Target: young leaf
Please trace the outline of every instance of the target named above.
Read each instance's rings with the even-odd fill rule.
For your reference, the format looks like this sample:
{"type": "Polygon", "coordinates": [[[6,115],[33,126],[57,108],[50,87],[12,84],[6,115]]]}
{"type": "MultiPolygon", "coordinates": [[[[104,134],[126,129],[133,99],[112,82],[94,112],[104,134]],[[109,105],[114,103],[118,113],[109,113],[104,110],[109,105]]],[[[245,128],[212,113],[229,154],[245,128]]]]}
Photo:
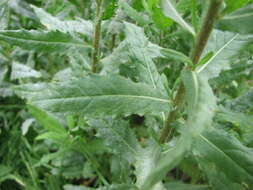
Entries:
{"type": "MultiPolygon", "coordinates": [[[[215,168],[225,175],[227,179],[231,180],[231,184],[236,183],[241,184],[242,182],[251,189],[253,186],[253,163],[252,156],[253,158],[253,153],[252,149],[250,149],[241,144],[238,140],[222,131],[218,130],[213,130],[211,131],[206,131],[203,135],[199,135],[199,138],[195,140],[194,149],[194,154],[196,158],[206,165],[211,164],[215,168]]],[[[206,172],[208,176],[208,171],[206,171],[206,172]]]]}
{"type": "Polygon", "coordinates": [[[167,96],[162,95],[159,91],[152,88],[144,84],[135,83],[120,76],[102,76],[94,75],[82,79],[59,83],[39,84],[29,84],[16,87],[17,93],[29,99],[32,104],[53,113],[85,114],[86,115],[99,115],[122,114],[128,114],[137,113],[141,114],[148,113],[157,113],[170,110],[170,102],[167,96]]]}
{"type": "Polygon", "coordinates": [[[16,45],[28,50],[33,50],[41,52],[54,53],[52,52],[60,53],[64,53],[68,52],[69,49],[76,49],[84,51],[91,48],[90,47],[80,40],[74,38],[68,34],[63,33],[58,31],[45,32],[41,32],[33,30],[27,31],[29,30],[1,30],[0,33],[0,40],[6,41],[7,42],[13,45],[16,45]]]}
{"type": "Polygon", "coordinates": [[[53,31],[60,31],[66,33],[71,33],[75,32],[83,34],[90,36],[92,36],[93,32],[93,26],[91,21],[87,21],[82,19],[76,20],[62,21],[56,17],[53,16],[48,13],[41,8],[31,5],[40,21],[43,25],[47,27],[48,30],[53,31]]]}
{"type": "Polygon", "coordinates": [[[172,0],[162,0],[161,3],[161,4],[163,11],[164,15],[170,18],[180,25],[185,29],[191,33],[191,34],[195,36],[195,33],[193,28],[188,24],[187,24],[177,11],[175,7],[173,5],[171,1],[172,0]]]}
{"type": "Polygon", "coordinates": [[[219,76],[220,72],[223,70],[229,69],[230,67],[230,60],[240,53],[241,50],[252,41],[253,41],[253,37],[252,35],[248,36],[242,36],[238,34],[228,32],[224,32],[216,30],[215,29],[212,34],[204,51],[203,57],[204,56],[209,52],[213,52],[214,54],[206,63],[198,68],[197,67],[197,72],[208,79],[210,79],[219,76]]]}
{"type": "Polygon", "coordinates": [[[11,79],[11,80],[27,78],[33,77],[36,78],[40,78],[42,76],[41,73],[33,69],[26,65],[17,63],[18,62],[13,62],[12,66],[11,79]]]}
{"type": "Polygon", "coordinates": [[[216,28],[220,29],[221,30],[229,31],[242,34],[253,34],[253,21],[252,23],[253,17],[253,4],[252,4],[231,13],[227,15],[220,20],[219,21],[217,24],[216,28]]]}

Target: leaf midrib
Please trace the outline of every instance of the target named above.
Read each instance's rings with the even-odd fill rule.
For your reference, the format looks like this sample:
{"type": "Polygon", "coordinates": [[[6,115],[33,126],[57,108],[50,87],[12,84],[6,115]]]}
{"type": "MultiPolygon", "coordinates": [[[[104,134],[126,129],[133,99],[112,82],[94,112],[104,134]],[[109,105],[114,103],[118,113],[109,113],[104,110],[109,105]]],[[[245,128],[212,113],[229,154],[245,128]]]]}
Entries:
{"type": "Polygon", "coordinates": [[[241,166],[228,155],[218,147],[214,144],[211,142],[206,138],[202,135],[200,134],[199,136],[205,141],[212,147],[216,150],[222,154],[231,161],[238,167],[242,169],[246,174],[247,172],[248,177],[252,175],[246,170],[246,169],[241,166]]]}
{"type": "Polygon", "coordinates": [[[132,98],[147,99],[160,102],[170,103],[171,102],[167,99],[158,98],[149,96],[145,96],[129,95],[87,95],[87,96],[71,97],[54,98],[51,98],[39,100],[34,100],[34,102],[52,101],[62,100],[66,100],[68,99],[69,101],[79,99],[86,99],[100,97],[113,97],[128,98],[132,98]]]}
{"type": "Polygon", "coordinates": [[[55,44],[72,46],[77,46],[85,48],[89,48],[89,46],[82,45],[80,42],[73,43],[67,42],[59,42],[45,41],[30,39],[25,39],[13,37],[7,36],[0,34],[0,35],[2,38],[6,38],[11,40],[15,40],[21,42],[25,42],[27,41],[33,43],[48,44],[55,44]]]}

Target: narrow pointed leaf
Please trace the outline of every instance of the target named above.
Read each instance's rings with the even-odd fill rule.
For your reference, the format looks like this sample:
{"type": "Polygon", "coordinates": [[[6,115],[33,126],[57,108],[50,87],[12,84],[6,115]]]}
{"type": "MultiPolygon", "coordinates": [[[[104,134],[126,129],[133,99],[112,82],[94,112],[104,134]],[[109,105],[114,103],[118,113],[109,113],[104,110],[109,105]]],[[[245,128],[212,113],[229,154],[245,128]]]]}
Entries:
{"type": "Polygon", "coordinates": [[[253,41],[253,35],[244,36],[237,34],[228,32],[224,32],[216,30],[212,32],[212,34],[204,51],[203,57],[204,56],[211,52],[213,52],[213,56],[203,65],[198,68],[197,71],[199,73],[203,76],[209,79],[219,76],[219,75],[222,70],[226,70],[230,68],[230,62],[234,57],[240,53],[240,51],[253,41]]]}
{"type": "Polygon", "coordinates": [[[29,30],[1,30],[0,33],[0,40],[6,41],[7,42],[13,45],[19,46],[24,49],[50,53],[56,52],[57,53],[64,53],[68,51],[70,49],[75,49],[75,48],[79,50],[85,51],[90,48],[90,47],[80,40],[74,38],[68,34],[63,33],[58,31],[54,32],[42,32],[33,30],[27,31],[29,30]]]}
{"type": "MultiPolygon", "coordinates": [[[[201,135],[199,137],[194,144],[194,153],[197,159],[205,163],[205,165],[210,164],[226,176],[226,178],[232,182],[231,184],[235,183],[242,184],[243,183],[251,189],[253,186],[253,163],[252,156],[253,158],[253,153],[252,149],[250,149],[241,144],[237,139],[227,134],[223,131],[217,130],[211,130],[213,131],[208,131],[201,135]]],[[[207,173],[208,176],[208,170],[207,173]]]]}
{"type": "Polygon", "coordinates": [[[161,4],[163,11],[164,15],[170,18],[176,22],[180,25],[185,29],[191,33],[191,34],[195,35],[195,33],[192,27],[188,24],[186,22],[177,11],[175,7],[173,5],[171,1],[172,0],[162,0],[161,3],[161,4]]]}
{"type": "Polygon", "coordinates": [[[60,83],[38,84],[29,84],[20,86],[16,88],[17,93],[24,97],[28,98],[31,103],[50,112],[57,113],[79,114],[92,115],[128,114],[137,113],[141,114],[148,113],[157,113],[169,110],[170,106],[170,102],[167,97],[163,95],[158,91],[144,84],[135,83],[120,76],[102,76],[94,75],[86,78],[60,83]]]}

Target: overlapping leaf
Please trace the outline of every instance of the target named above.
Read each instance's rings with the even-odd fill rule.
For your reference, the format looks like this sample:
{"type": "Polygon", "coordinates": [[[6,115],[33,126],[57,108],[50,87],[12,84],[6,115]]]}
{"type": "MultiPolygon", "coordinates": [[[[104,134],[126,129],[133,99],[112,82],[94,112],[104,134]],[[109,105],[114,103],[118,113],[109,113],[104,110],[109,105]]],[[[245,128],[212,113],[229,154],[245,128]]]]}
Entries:
{"type": "Polygon", "coordinates": [[[64,53],[68,52],[69,49],[77,49],[83,51],[88,51],[86,50],[91,48],[90,47],[80,40],[74,38],[68,34],[63,33],[58,31],[44,32],[37,31],[33,30],[27,31],[29,30],[1,30],[0,33],[0,40],[6,41],[7,42],[13,45],[20,46],[20,47],[28,50],[32,50],[41,52],[54,53],[54,52],[59,53],[64,53]]]}
{"type": "Polygon", "coordinates": [[[212,57],[203,65],[198,68],[197,72],[209,79],[219,76],[219,75],[222,70],[226,70],[230,68],[230,62],[235,56],[239,54],[242,49],[246,47],[249,43],[253,41],[253,37],[252,35],[246,36],[242,36],[238,34],[228,32],[224,32],[216,30],[212,32],[212,34],[204,51],[204,55],[205,55],[210,52],[214,53],[212,57]]]}
{"type": "Polygon", "coordinates": [[[54,113],[68,113],[92,115],[128,114],[137,113],[143,114],[146,113],[159,113],[164,111],[168,111],[170,107],[170,103],[167,97],[162,94],[158,91],[144,84],[134,83],[122,77],[116,76],[102,76],[94,75],[86,78],[60,83],[38,84],[29,84],[17,87],[16,90],[21,96],[28,98],[31,103],[41,108],[54,113]]]}

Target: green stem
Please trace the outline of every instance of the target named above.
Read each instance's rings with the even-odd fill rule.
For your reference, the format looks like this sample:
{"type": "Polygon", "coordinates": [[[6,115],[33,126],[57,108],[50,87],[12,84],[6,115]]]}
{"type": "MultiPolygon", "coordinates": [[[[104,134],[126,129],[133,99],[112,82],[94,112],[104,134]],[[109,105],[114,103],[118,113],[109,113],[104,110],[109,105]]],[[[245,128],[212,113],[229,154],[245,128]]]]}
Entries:
{"type": "MultiPolygon", "coordinates": [[[[194,47],[191,53],[191,58],[192,62],[196,65],[199,61],[204,49],[206,45],[213,28],[214,23],[216,20],[218,16],[219,11],[222,4],[223,0],[209,0],[211,1],[207,12],[205,16],[199,32],[197,36],[197,39],[194,47]]],[[[180,112],[184,104],[184,100],[185,90],[182,82],[179,87],[179,89],[174,100],[174,110],[170,112],[168,116],[163,129],[161,133],[160,139],[160,143],[164,143],[167,141],[168,137],[171,133],[172,129],[172,124],[177,118],[178,113],[180,112]]]]}
{"type": "Polygon", "coordinates": [[[99,62],[100,47],[99,44],[100,44],[101,32],[102,14],[102,6],[103,0],[96,0],[96,12],[95,25],[93,37],[93,46],[92,63],[92,72],[95,73],[97,72],[97,65],[99,62]]]}

